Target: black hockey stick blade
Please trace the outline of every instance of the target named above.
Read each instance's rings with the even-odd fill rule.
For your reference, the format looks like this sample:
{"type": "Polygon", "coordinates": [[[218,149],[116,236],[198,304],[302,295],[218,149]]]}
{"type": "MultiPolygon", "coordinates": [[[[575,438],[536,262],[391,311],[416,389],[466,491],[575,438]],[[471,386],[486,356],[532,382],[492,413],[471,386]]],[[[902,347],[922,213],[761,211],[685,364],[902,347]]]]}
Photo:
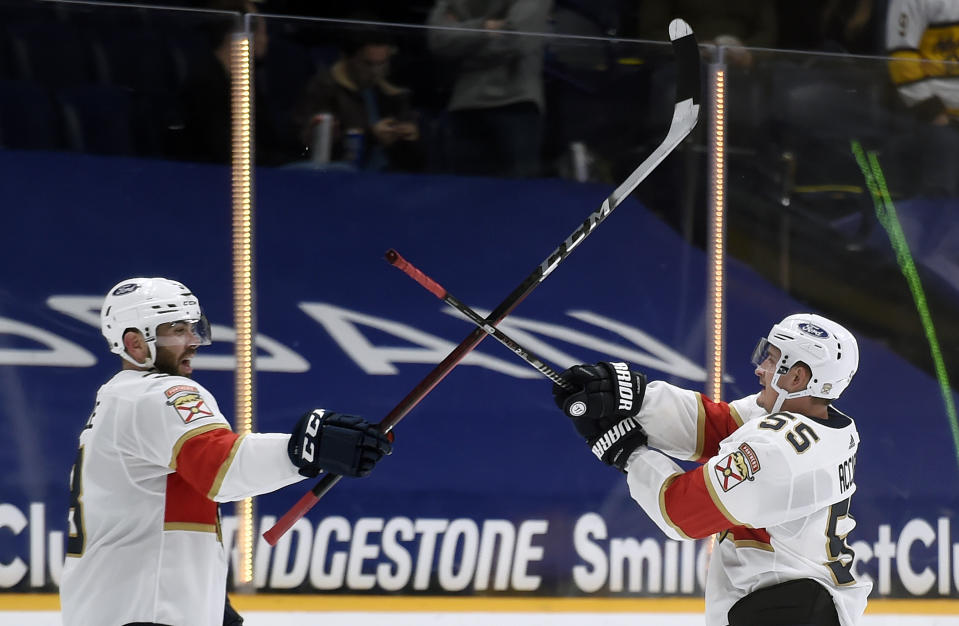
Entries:
{"type": "Polygon", "coordinates": [[[680,102],[687,99],[692,100],[694,104],[699,105],[700,101],[700,57],[697,43],[691,28],[684,20],[678,18],[671,21],[669,28],[669,34],[674,50],[674,54],[677,65],[676,101],[680,102]]]}
{"type": "Polygon", "coordinates": [[[669,24],[669,33],[677,66],[676,93],[672,120],[665,139],[643,163],[609,196],[606,214],[620,204],[690,133],[697,124],[700,107],[700,56],[697,43],[691,27],[684,20],[676,18],[669,24]]]}

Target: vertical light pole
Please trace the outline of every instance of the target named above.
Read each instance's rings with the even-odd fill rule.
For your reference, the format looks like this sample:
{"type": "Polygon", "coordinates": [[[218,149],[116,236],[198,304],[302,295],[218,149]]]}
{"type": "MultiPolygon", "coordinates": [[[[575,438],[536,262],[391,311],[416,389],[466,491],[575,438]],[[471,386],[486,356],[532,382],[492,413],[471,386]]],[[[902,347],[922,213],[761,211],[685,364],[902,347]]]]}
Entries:
{"type": "MultiPolygon", "coordinates": [[[[231,50],[232,185],[233,298],[235,334],[235,431],[242,436],[253,431],[254,374],[253,233],[253,157],[254,145],[252,129],[253,104],[252,63],[252,37],[247,14],[244,30],[233,35],[231,50]]],[[[237,581],[248,591],[252,591],[254,534],[253,530],[254,510],[252,497],[236,503],[235,513],[238,521],[236,549],[238,557],[237,581]]]]}
{"type": "MultiPolygon", "coordinates": [[[[725,310],[725,277],[724,273],[725,251],[725,200],[726,196],[725,125],[726,116],[725,103],[725,87],[726,69],[723,59],[723,48],[719,46],[717,61],[709,65],[710,110],[708,147],[709,173],[707,248],[707,281],[706,342],[707,346],[706,363],[706,394],[717,402],[722,400],[722,380],[724,368],[725,310]]],[[[712,535],[706,542],[707,568],[716,545],[716,536],[712,535]]]]}
{"type": "Polygon", "coordinates": [[[709,162],[709,218],[707,234],[708,281],[706,322],[707,326],[707,348],[706,363],[707,369],[706,392],[715,401],[722,401],[722,379],[724,370],[725,316],[725,233],[726,219],[725,208],[726,198],[725,123],[726,118],[725,103],[725,66],[720,55],[720,62],[710,64],[710,116],[708,148],[709,162]]]}

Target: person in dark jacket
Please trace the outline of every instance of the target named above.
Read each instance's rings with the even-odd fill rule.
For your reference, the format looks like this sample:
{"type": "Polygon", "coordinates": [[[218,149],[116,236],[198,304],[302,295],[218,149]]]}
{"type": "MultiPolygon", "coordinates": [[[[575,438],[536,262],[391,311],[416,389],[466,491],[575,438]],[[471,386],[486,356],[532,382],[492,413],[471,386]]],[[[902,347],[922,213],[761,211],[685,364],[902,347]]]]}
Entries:
{"type": "MultiPolygon", "coordinates": [[[[230,60],[231,40],[235,25],[224,16],[217,16],[201,27],[210,45],[210,49],[193,63],[179,94],[183,118],[182,155],[186,160],[230,164],[232,151],[231,81],[230,60]]],[[[255,63],[253,71],[255,106],[255,161],[257,165],[276,166],[291,162],[299,158],[298,147],[290,131],[279,123],[260,76],[262,65],[266,62],[269,41],[265,22],[261,19],[254,19],[252,31],[252,44],[255,63]]],[[[209,0],[204,4],[204,8],[239,13],[257,13],[255,5],[251,0],[209,0]]]]}
{"type": "Polygon", "coordinates": [[[342,57],[330,67],[321,69],[308,83],[294,111],[294,122],[300,130],[300,140],[308,147],[313,141],[314,127],[326,113],[332,116],[331,159],[335,161],[351,161],[359,169],[374,171],[421,171],[425,163],[425,152],[418,123],[410,101],[410,91],[392,84],[387,78],[395,49],[388,34],[374,27],[350,34],[341,44],[342,57]]]}
{"type": "Polygon", "coordinates": [[[450,99],[447,105],[449,123],[448,168],[456,174],[523,178],[541,176],[541,156],[545,102],[543,72],[545,38],[518,34],[524,32],[548,32],[552,0],[436,0],[426,23],[434,28],[427,33],[428,45],[434,57],[453,77],[450,99]]]}

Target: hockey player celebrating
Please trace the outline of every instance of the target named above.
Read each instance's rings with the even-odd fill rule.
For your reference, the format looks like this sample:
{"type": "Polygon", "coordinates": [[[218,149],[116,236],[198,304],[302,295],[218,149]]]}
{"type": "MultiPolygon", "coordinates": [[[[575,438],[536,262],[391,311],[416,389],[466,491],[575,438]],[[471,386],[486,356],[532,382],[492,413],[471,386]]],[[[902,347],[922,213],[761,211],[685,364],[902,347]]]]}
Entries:
{"type": "Polygon", "coordinates": [[[72,469],[67,556],[59,589],[64,626],[122,626],[127,625],[222,626],[224,613],[227,570],[227,555],[223,549],[217,504],[267,493],[324,471],[351,476],[366,476],[392,446],[377,428],[358,417],[316,409],[303,414],[291,434],[234,434],[211,393],[190,378],[197,347],[210,343],[209,325],[194,294],[180,283],[163,278],[133,278],[121,282],[108,292],[101,310],[101,329],[113,352],[122,357],[122,369],[98,390],[94,408],[81,434],[77,459],[72,469]]]}
{"type": "Polygon", "coordinates": [[[599,459],[625,472],[631,496],[666,535],[677,540],[702,538],[718,532],[718,544],[711,558],[706,584],[706,622],[708,626],[792,624],[855,625],[863,613],[872,583],[856,581],[852,569],[854,555],[845,539],[855,525],[850,508],[859,435],[852,419],[831,405],[849,384],[858,367],[858,346],[854,337],[840,325],[816,314],[787,316],[759,341],[752,359],[762,390],[757,394],[728,403],[712,401],[700,394],[659,381],[650,382],[621,362],[573,366],[562,375],[577,387],[572,393],[555,384],[553,396],[599,459]],[[670,457],[700,462],[701,466],[685,472],[670,457]]]}

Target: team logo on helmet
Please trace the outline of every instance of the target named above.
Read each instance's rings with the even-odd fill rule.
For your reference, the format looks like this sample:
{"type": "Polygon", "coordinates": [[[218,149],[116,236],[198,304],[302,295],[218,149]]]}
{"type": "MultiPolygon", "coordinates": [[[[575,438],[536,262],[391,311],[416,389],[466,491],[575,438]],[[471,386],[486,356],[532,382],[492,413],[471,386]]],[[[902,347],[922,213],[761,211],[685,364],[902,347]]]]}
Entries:
{"type": "Polygon", "coordinates": [[[112,295],[117,296],[125,295],[131,293],[139,288],[140,284],[131,282],[132,283],[126,283],[117,287],[112,293],[112,295]]]}
{"type": "Polygon", "coordinates": [[[825,338],[829,337],[828,332],[816,325],[809,322],[805,322],[798,325],[798,328],[805,333],[820,338],[825,338]]]}

